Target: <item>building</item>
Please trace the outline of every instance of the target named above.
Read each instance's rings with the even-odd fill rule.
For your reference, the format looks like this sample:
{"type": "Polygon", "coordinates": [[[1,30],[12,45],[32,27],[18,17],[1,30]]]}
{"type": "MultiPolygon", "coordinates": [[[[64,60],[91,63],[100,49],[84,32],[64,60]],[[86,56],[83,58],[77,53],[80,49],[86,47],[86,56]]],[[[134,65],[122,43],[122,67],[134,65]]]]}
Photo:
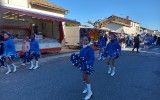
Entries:
{"type": "Polygon", "coordinates": [[[140,32],[142,32],[147,33],[151,35],[155,33],[156,32],[157,33],[159,31],[155,31],[147,28],[141,27],[140,28],[140,32]]]}
{"type": "MultiPolygon", "coordinates": [[[[69,11],[61,7],[51,3],[46,0],[16,0],[16,2],[13,0],[0,0],[0,25],[0,31],[7,31],[13,34],[13,36],[17,35],[18,33],[18,39],[23,39],[27,34],[28,36],[33,33],[34,33],[41,38],[40,43],[44,43],[46,41],[56,41],[52,44],[46,44],[40,45],[42,51],[46,51],[46,47],[48,49],[50,49],[50,51],[56,51],[56,52],[61,50],[61,43],[64,37],[63,28],[63,23],[65,22],[77,24],[81,24],[80,23],[74,20],[68,19],[69,18],[64,18],[65,16],[68,12],[69,11]],[[54,43],[58,43],[54,45],[53,46],[54,43]],[[43,37],[43,41],[42,39],[43,37]],[[44,40],[45,37],[45,41],[44,40]]],[[[17,50],[20,50],[20,48],[21,47],[17,46],[17,50]]]]}
{"type": "Polygon", "coordinates": [[[113,15],[107,18],[104,18],[106,19],[100,21],[100,27],[102,28],[106,28],[112,30],[110,31],[114,31],[120,33],[126,33],[131,35],[135,35],[136,33],[140,31],[140,25],[139,23],[132,20],[130,20],[128,16],[125,18],[120,17],[113,15]]]}

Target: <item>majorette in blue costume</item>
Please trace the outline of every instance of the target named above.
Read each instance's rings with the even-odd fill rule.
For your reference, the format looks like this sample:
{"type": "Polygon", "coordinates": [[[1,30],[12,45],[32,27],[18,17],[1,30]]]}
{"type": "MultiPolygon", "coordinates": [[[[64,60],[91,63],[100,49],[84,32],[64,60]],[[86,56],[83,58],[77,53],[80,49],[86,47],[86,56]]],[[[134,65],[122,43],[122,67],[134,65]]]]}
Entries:
{"type": "Polygon", "coordinates": [[[38,64],[38,59],[41,55],[39,45],[36,39],[35,38],[35,34],[32,34],[31,37],[30,48],[30,52],[29,50],[30,54],[30,58],[31,66],[29,69],[37,69],[39,67],[38,64]],[[32,59],[35,58],[36,62],[36,64],[34,67],[32,59]]]}
{"type": "Polygon", "coordinates": [[[91,95],[92,97],[91,85],[89,77],[89,75],[91,75],[94,71],[93,66],[95,57],[94,59],[94,51],[92,47],[90,46],[90,42],[91,40],[89,36],[83,36],[82,40],[83,46],[80,50],[80,53],[78,54],[72,54],[70,58],[70,59],[74,66],[78,67],[82,72],[83,80],[85,84],[85,85],[84,89],[82,93],[87,93],[84,99],[86,100],[90,99],[91,95]]]}
{"type": "Polygon", "coordinates": [[[12,60],[16,58],[19,58],[21,56],[17,53],[16,52],[15,46],[13,40],[9,37],[11,37],[11,34],[9,33],[4,33],[4,52],[3,56],[5,56],[1,58],[5,59],[6,63],[7,63],[7,67],[8,71],[5,73],[8,74],[11,72],[11,68],[9,67],[13,66],[13,72],[17,71],[16,70],[16,66],[13,62],[12,60]]]}
{"type": "Polygon", "coordinates": [[[104,37],[103,38],[104,33],[100,31],[99,33],[100,37],[98,38],[98,42],[95,42],[94,45],[98,47],[99,51],[99,59],[98,60],[104,59],[103,56],[104,49],[106,42],[105,44],[106,41],[104,37]]]}
{"type": "Polygon", "coordinates": [[[104,56],[108,57],[107,58],[107,64],[109,69],[108,70],[108,74],[112,74],[110,75],[113,76],[115,75],[115,64],[114,64],[116,59],[120,56],[121,51],[121,47],[118,42],[117,43],[116,37],[113,33],[111,36],[110,34],[110,39],[111,39],[109,43],[107,45],[104,51],[104,56]],[[110,61],[112,61],[111,66],[112,64],[112,68],[110,65],[110,61]]]}

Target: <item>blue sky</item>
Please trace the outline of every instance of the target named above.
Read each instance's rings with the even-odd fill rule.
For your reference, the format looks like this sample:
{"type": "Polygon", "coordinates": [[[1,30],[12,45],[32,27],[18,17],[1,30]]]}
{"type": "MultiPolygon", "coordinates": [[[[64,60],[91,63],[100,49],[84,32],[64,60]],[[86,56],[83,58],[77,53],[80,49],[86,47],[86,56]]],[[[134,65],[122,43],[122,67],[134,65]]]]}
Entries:
{"type": "Polygon", "coordinates": [[[53,3],[66,9],[70,11],[69,12],[66,16],[66,18],[72,19],[76,19],[78,21],[82,24],[86,24],[87,21],[90,20],[94,22],[95,21],[99,19],[103,19],[108,17],[112,15],[123,17],[129,16],[129,19],[140,23],[141,27],[150,28],[148,29],[159,30],[160,32],[160,0],[48,0],[48,1],[53,3]]]}

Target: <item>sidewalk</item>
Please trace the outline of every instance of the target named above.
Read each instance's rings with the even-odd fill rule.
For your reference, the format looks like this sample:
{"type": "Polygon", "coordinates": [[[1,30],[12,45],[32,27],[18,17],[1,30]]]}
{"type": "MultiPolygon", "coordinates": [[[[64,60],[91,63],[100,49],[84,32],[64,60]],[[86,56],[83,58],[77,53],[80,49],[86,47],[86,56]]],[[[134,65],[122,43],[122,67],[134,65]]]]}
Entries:
{"type": "MultiPolygon", "coordinates": [[[[42,54],[40,59],[39,60],[39,64],[40,64],[46,61],[53,59],[55,59],[68,56],[72,53],[74,52],[78,52],[80,50],[78,49],[69,49],[66,47],[62,47],[62,50],[58,53],[48,53],[42,54]]],[[[22,67],[28,67],[29,69],[30,64],[28,64],[25,66],[23,66],[21,65],[23,61],[23,58],[20,58],[16,60],[13,62],[17,65],[17,69],[21,68],[22,67]]],[[[2,67],[4,68],[0,67],[0,75],[3,74],[7,71],[6,67],[2,67]]]]}
{"type": "Polygon", "coordinates": [[[160,45],[155,45],[153,44],[148,47],[150,48],[142,48],[141,51],[145,51],[150,52],[160,53],[160,45]]]}

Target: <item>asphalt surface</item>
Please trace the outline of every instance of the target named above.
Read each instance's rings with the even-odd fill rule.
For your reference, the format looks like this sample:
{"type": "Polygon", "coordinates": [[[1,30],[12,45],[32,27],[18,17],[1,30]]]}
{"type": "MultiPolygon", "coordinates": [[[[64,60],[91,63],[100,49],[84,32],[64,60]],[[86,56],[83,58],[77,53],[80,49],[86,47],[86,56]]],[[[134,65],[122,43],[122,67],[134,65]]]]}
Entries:
{"type": "MultiPolygon", "coordinates": [[[[83,89],[83,84],[80,70],[74,67],[69,60],[69,54],[63,54],[59,55],[46,57],[40,59],[40,67],[35,70],[28,70],[29,65],[27,66],[22,66],[17,69],[17,72],[6,75],[3,73],[0,74],[0,100],[81,100],[86,96],[81,93],[83,89]]],[[[131,49],[124,49],[121,56],[116,62],[116,73],[114,77],[109,76],[107,73],[108,68],[106,66],[106,60],[97,61],[98,56],[96,52],[96,58],[94,68],[95,68],[95,72],[91,77],[93,96],[90,100],[160,100],[160,54],[158,50],[158,52],[147,50],[142,50],[141,53],[131,52],[131,49]]]]}

